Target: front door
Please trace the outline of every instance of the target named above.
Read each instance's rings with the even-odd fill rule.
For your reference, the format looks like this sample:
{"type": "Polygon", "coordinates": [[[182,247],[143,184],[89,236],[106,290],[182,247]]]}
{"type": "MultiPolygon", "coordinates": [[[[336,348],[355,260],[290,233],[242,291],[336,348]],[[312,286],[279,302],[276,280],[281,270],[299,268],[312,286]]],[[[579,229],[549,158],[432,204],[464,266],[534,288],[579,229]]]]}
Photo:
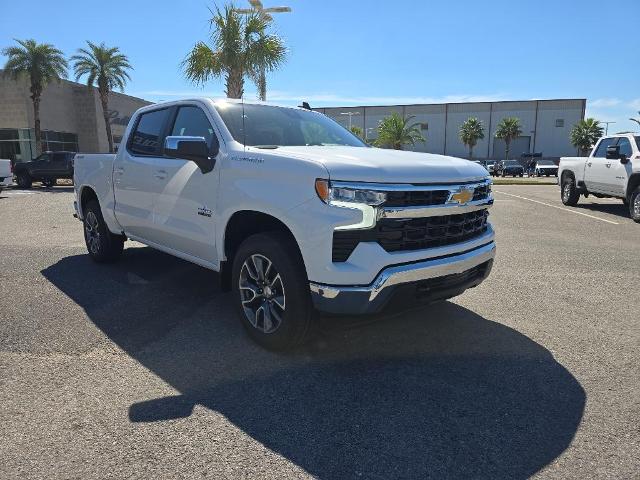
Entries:
{"type": "MultiPolygon", "coordinates": [[[[215,227],[217,220],[216,203],[219,175],[219,167],[207,173],[203,173],[195,163],[187,160],[163,157],[157,164],[158,181],[161,185],[154,209],[155,236],[154,241],[172,249],[213,263],[218,262],[215,246],[215,227]]],[[[213,123],[202,108],[196,105],[185,105],[179,107],[175,113],[173,124],[168,131],[170,136],[190,136],[203,137],[211,148],[215,135],[213,123]]]]}
{"type": "Polygon", "coordinates": [[[587,190],[602,193],[609,194],[610,185],[608,185],[609,178],[611,171],[610,169],[612,160],[606,159],[606,152],[608,147],[616,144],[617,138],[605,138],[600,141],[592,156],[586,159],[584,179],[587,190]]]}
{"type": "Polygon", "coordinates": [[[154,201],[162,186],[157,176],[157,163],[161,160],[164,132],[171,109],[165,108],[143,112],[138,118],[129,136],[129,140],[125,148],[121,148],[121,153],[115,156],[113,179],[115,198],[115,215],[126,234],[145,240],[153,241],[153,217],[154,201]]]}
{"type": "Polygon", "coordinates": [[[632,173],[632,165],[631,160],[633,157],[633,150],[629,138],[624,137],[620,137],[617,144],[620,148],[619,153],[624,154],[629,161],[625,164],[621,163],[619,159],[610,159],[609,162],[610,163],[607,181],[608,188],[613,195],[624,197],[626,195],[626,191],[625,191],[628,180],[632,173]]]}

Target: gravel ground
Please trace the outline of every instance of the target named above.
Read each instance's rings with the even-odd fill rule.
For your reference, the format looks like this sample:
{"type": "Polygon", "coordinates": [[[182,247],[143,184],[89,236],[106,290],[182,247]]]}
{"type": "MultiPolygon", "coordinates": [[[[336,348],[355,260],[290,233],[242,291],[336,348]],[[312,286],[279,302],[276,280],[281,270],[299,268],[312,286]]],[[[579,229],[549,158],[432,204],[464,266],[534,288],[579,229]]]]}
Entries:
{"type": "Polygon", "coordinates": [[[1,192],[0,197],[0,421],[0,478],[368,478],[612,478],[637,478],[640,467],[639,395],[640,227],[629,220],[619,200],[582,201],[578,208],[563,209],[556,186],[495,186],[496,202],[491,216],[498,233],[498,258],[489,280],[456,299],[409,312],[364,319],[342,318],[322,319],[311,343],[288,355],[264,352],[249,341],[232,311],[229,295],[219,292],[216,274],[137,244],[129,244],[121,263],[109,266],[94,265],[85,254],[81,226],[71,215],[72,193],[70,187],[1,192]]]}

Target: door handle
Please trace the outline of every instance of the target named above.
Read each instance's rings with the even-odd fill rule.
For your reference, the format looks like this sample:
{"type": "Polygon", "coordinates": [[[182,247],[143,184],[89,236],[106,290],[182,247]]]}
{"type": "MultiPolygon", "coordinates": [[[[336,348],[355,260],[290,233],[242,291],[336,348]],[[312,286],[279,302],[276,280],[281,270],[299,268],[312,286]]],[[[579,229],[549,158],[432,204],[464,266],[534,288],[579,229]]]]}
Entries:
{"type": "Polygon", "coordinates": [[[114,173],[120,175],[124,174],[124,168],[120,167],[114,169],[114,173]]]}
{"type": "Polygon", "coordinates": [[[607,168],[610,168],[611,167],[611,163],[606,163],[608,164],[605,164],[607,168]]]}
{"type": "Polygon", "coordinates": [[[592,163],[590,162],[588,162],[587,165],[589,167],[591,167],[592,163]]]}
{"type": "Polygon", "coordinates": [[[154,173],[154,177],[158,179],[165,179],[167,176],[167,172],[163,170],[159,170],[154,173]]]}

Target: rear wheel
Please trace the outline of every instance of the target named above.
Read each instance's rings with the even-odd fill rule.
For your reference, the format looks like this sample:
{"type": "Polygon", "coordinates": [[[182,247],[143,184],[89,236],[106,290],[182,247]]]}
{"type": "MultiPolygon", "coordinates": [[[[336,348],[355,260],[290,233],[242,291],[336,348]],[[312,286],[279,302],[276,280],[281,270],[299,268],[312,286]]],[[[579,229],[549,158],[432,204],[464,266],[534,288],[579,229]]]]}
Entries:
{"type": "Polygon", "coordinates": [[[42,185],[49,188],[54,186],[55,184],[56,186],[56,180],[57,179],[53,178],[42,179],[42,185]]]}
{"type": "Polygon", "coordinates": [[[26,189],[27,189],[31,188],[32,184],[32,180],[28,173],[20,173],[16,175],[16,184],[17,182],[19,188],[26,189]]]}
{"type": "Polygon", "coordinates": [[[640,184],[632,193],[629,199],[629,209],[631,218],[636,222],[640,224],[640,184]]]}
{"type": "Polygon", "coordinates": [[[124,246],[124,237],[110,232],[103,218],[98,202],[95,200],[90,200],[83,208],[84,237],[88,252],[92,259],[99,263],[108,263],[116,261],[122,253],[124,246]]]}
{"type": "Polygon", "coordinates": [[[307,278],[302,259],[294,242],[288,235],[280,232],[268,232],[254,235],[246,239],[239,248],[233,261],[232,278],[236,308],[242,323],[251,338],[263,347],[273,350],[283,350],[291,348],[303,342],[311,324],[313,312],[307,278]]]}
{"type": "Polygon", "coordinates": [[[566,174],[562,181],[561,197],[563,205],[574,206],[578,203],[580,195],[576,187],[575,180],[572,176],[566,174]]]}

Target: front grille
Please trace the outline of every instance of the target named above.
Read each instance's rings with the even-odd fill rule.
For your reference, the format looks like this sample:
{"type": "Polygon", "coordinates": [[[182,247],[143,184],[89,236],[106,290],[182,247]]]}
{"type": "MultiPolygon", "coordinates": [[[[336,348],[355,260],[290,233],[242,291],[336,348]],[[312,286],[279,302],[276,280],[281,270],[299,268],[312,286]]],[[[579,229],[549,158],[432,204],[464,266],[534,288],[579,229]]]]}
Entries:
{"type": "Polygon", "coordinates": [[[345,262],[360,242],[378,242],[386,252],[407,251],[440,247],[467,241],[482,235],[487,229],[488,210],[484,209],[469,213],[411,219],[380,219],[374,228],[366,230],[335,231],[333,237],[333,253],[332,257],[334,262],[345,262]]]}
{"type": "MultiPolygon", "coordinates": [[[[447,201],[451,192],[448,188],[443,187],[443,190],[407,191],[391,191],[387,192],[387,198],[382,207],[401,207],[424,206],[444,205],[447,201]]],[[[490,185],[480,185],[475,188],[473,201],[482,200],[488,198],[490,191],[490,185]]]]}

